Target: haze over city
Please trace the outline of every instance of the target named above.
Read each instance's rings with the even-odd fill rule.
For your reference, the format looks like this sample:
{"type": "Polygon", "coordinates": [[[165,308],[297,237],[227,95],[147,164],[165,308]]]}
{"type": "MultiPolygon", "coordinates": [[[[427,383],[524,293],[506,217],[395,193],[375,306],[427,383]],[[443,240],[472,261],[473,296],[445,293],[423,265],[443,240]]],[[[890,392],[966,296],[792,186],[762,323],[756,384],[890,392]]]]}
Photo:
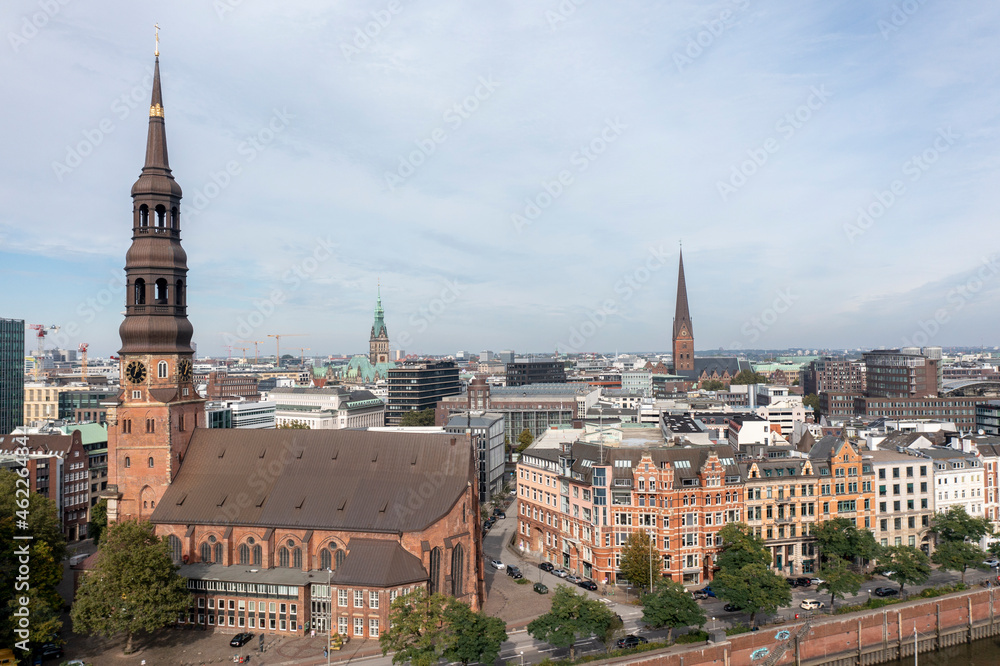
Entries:
{"type": "Polygon", "coordinates": [[[447,353],[466,348],[596,351],[668,349],[680,242],[699,348],[854,347],[917,345],[992,345],[999,320],[994,185],[998,175],[996,59],[1000,9],[991,3],[824,3],[521,2],[463,7],[373,2],[266,4],[221,0],[215,3],[176,2],[155,9],[133,3],[9,3],[0,9],[6,37],[0,65],[9,103],[0,112],[8,133],[1,167],[0,251],[4,311],[29,321],[79,329],[65,344],[88,340],[95,356],[117,351],[131,204],[128,188],[142,166],[155,22],[159,22],[165,117],[174,174],[183,189],[183,235],[190,266],[189,310],[200,354],[225,354],[226,339],[290,332],[316,355],[364,350],[379,280],[392,345],[414,353],[447,353]],[[603,322],[577,346],[569,340],[595,317],[603,322]]]}

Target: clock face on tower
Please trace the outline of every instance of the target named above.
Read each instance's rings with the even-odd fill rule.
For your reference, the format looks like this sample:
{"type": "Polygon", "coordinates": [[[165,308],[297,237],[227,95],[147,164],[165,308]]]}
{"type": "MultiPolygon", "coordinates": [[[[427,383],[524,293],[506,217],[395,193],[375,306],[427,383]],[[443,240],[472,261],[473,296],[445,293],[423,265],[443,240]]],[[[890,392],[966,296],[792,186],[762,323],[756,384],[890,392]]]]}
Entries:
{"type": "Polygon", "coordinates": [[[179,362],[178,366],[178,370],[180,377],[183,381],[190,381],[192,377],[192,365],[191,361],[184,359],[179,362]]]}
{"type": "Polygon", "coordinates": [[[134,361],[129,363],[126,369],[126,375],[129,381],[133,383],[139,383],[145,380],[146,372],[145,366],[140,362],[134,361]]]}

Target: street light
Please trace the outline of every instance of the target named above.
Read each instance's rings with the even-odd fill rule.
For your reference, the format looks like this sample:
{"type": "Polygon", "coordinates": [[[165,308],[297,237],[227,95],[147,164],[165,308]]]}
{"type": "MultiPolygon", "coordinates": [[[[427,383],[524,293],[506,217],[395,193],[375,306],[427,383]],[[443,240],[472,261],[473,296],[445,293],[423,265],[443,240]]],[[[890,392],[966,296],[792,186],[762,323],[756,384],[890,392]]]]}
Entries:
{"type": "Polygon", "coordinates": [[[523,666],[524,664],[524,652],[522,651],[519,652],[520,660],[520,666],[523,666]]]}
{"type": "Polygon", "coordinates": [[[327,666],[330,666],[331,650],[331,645],[330,643],[332,627],[332,618],[333,612],[331,580],[332,574],[332,569],[328,567],[328,584],[327,588],[328,604],[328,611],[327,618],[328,622],[327,631],[327,644],[326,648],[327,662],[327,666]]]}

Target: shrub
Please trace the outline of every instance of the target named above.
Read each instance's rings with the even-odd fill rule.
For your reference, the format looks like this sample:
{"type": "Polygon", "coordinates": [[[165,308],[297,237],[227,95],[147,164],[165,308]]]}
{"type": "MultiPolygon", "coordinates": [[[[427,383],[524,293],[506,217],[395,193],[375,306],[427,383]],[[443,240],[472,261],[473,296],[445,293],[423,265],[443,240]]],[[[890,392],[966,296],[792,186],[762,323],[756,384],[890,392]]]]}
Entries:
{"type": "Polygon", "coordinates": [[[682,644],[702,642],[708,640],[708,633],[702,630],[691,630],[686,634],[679,636],[675,641],[676,644],[682,644]]]}
{"type": "Polygon", "coordinates": [[[726,635],[729,636],[741,634],[749,632],[750,628],[742,623],[738,623],[725,630],[726,635]]]}
{"type": "Polygon", "coordinates": [[[516,580],[516,583],[520,585],[526,585],[530,583],[530,581],[526,578],[521,578],[516,580]]]}

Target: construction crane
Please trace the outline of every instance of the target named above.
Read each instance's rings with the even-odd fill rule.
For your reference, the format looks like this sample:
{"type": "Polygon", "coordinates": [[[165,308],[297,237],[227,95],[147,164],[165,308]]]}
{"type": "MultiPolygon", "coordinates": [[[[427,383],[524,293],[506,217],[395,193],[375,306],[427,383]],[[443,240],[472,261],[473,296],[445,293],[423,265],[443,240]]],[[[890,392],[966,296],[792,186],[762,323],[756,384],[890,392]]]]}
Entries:
{"type": "Polygon", "coordinates": [[[246,362],[246,351],[250,348],[242,347],[233,347],[233,349],[242,351],[243,352],[242,361],[244,365],[246,362]]]}
{"type": "Polygon", "coordinates": [[[89,346],[89,343],[80,343],[78,349],[81,355],[81,378],[83,382],[87,382],[87,368],[88,358],[87,354],[89,346]]]}
{"type": "Polygon", "coordinates": [[[303,368],[304,366],[304,351],[311,350],[311,348],[294,348],[300,350],[300,363],[303,368]]]}
{"type": "Polygon", "coordinates": [[[44,355],[44,340],[47,335],[58,331],[59,327],[54,325],[47,327],[41,324],[31,324],[30,328],[36,331],[36,335],[38,343],[37,352],[34,365],[34,380],[38,379],[44,355]]]}
{"type": "Polygon", "coordinates": [[[237,342],[242,342],[254,344],[255,354],[255,365],[259,362],[259,344],[266,342],[263,341],[239,340],[237,342]]]}
{"type": "Polygon", "coordinates": [[[276,342],[276,364],[280,369],[280,339],[283,337],[299,337],[307,335],[305,334],[268,334],[267,337],[275,338],[276,342]]]}

